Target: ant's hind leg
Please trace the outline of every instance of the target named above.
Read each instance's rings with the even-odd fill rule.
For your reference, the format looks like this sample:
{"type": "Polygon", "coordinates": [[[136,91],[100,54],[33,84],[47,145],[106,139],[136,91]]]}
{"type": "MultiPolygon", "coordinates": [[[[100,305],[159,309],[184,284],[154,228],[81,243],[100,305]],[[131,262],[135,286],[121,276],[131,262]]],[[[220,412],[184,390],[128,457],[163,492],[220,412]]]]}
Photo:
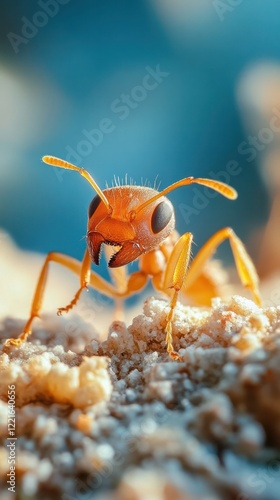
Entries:
{"type": "Polygon", "coordinates": [[[240,280],[244,287],[248,288],[252,293],[254,300],[257,305],[261,305],[261,299],[259,289],[259,279],[254,265],[244,245],[234,232],[230,227],[225,227],[225,228],[218,230],[204,245],[193,260],[189,269],[184,286],[184,293],[188,294],[188,289],[193,285],[200,276],[204,265],[206,262],[212,255],[216,249],[224,240],[228,239],[230,243],[236,267],[240,280]]]}

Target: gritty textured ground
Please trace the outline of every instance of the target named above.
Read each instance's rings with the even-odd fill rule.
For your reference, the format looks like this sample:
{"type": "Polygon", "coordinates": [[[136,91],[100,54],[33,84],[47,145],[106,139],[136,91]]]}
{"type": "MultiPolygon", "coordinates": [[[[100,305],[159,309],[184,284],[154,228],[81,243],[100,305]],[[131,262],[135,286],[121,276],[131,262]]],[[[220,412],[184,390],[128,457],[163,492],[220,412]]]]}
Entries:
{"type": "MultiPolygon", "coordinates": [[[[178,305],[174,320],[174,347],[180,352],[183,362],[172,362],[166,354],[163,327],[168,309],[166,301],[153,299],[146,301],[143,313],[135,318],[127,329],[120,321],[112,324],[107,341],[101,342],[94,330],[77,317],[60,321],[54,317],[47,317],[44,322],[38,322],[32,340],[19,348],[5,347],[0,357],[0,431],[3,445],[0,449],[1,500],[13,499],[15,494],[7,492],[8,451],[5,440],[7,436],[7,385],[15,384],[16,395],[17,498],[40,499],[157,500],[203,499],[208,500],[279,500],[280,474],[280,307],[260,309],[252,301],[234,295],[227,303],[215,298],[211,310],[178,305]]],[[[4,320],[1,325],[1,338],[17,335],[23,325],[20,321],[4,320]]]]}

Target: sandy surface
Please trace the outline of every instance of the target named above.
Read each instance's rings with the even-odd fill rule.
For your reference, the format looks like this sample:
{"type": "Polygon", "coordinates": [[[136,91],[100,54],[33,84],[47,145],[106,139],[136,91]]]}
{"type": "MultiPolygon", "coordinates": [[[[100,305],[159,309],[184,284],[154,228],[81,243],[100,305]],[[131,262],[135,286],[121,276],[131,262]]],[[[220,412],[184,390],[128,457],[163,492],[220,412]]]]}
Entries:
{"type": "MultiPolygon", "coordinates": [[[[34,323],[34,332],[30,340],[19,348],[3,347],[0,353],[0,462],[1,500],[21,499],[104,500],[220,500],[280,500],[280,309],[279,276],[261,285],[265,308],[258,308],[253,302],[238,295],[225,299],[214,299],[210,309],[177,305],[173,324],[174,346],[182,358],[182,362],[172,362],[166,353],[164,327],[169,304],[164,300],[138,298],[141,303],[126,315],[127,323],[115,322],[108,328],[112,320],[112,311],[107,300],[85,294],[74,312],[60,319],[55,315],[56,308],[68,302],[77,286],[77,279],[60,270],[51,271],[42,318],[34,323]],[[8,444],[14,443],[16,458],[16,497],[7,484],[11,454],[8,444]],[[9,386],[15,394],[16,412],[15,436],[9,435],[8,422],[12,407],[8,405],[9,386]]],[[[24,324],[43,257],[18,250],[8,236],[1,234],[0,278],[6,292],[0,296],[0,339],[19,335],[24,324]]]]}
{"type": "MultiPolygon", "coordinates": [[[[7,492],[8,453],[7,442],[7,386],[15,385],[16,396],[16,417],[17,491],[29,499],[41,498],[122,500],[173,499],[279,499],[280,483],[280,308],[259,309],[253,302],[235,295],[228,303],[215,298],[211,310],[178,305],[174,320],[174,345],[183,358],[182,362],[172,362],[166,354],[163,327],[168,308],[167,301],[152,299],[145,302],[143,314],[137,316],[128,328],[120,321],[112,324],[107,341],[100,342],[81,318],[74,319],[80,330],[79,343],[73,328],[59,337],[60,345],[56,345],[57,318],[50,317],[35,330],[32,340],[19,348],[5,348],[0,358],[1,382],[0,429],[3,440],[0,457],[3,499],[15,498],[7,492]]],[[[17,321],[6,320],[1,323],[1,338],[12,335],[22,325],[17,321]]],[[[65,319],[65,326],[74,321],[65,319]]]]}

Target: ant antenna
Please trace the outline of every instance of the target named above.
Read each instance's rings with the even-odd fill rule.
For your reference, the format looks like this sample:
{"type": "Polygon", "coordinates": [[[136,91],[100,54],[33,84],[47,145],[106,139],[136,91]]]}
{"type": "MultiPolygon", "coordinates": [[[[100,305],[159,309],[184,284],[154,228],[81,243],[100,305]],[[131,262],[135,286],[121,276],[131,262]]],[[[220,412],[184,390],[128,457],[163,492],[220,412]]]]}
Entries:
{"type": "Polygon", "coordinates": [[[103,192],[91,176],[85,169],[77,167],[75,165],[63,160],[56,157],[50,156],[43,156],[42,158],[43,162],[52,166],[76,171],[87,180],[94,189],[101,199],[109,212],[113,211],[106,197],[103,192]]]}
{"type": "Polygon", "coordinates": [[[232,200],[236,199],[238,195],[236,190],[228,185],[222,182],[210,179],[189,177],[184,179],[183,179],[174,183],[163,190],[137,207],[133,212],[133,217],[140,211],[153,202],[159,198],[165,195],[171,191],[176,189],[179,187],[195,183],[203,185],[216,191],[222,195],[232,200]]]}

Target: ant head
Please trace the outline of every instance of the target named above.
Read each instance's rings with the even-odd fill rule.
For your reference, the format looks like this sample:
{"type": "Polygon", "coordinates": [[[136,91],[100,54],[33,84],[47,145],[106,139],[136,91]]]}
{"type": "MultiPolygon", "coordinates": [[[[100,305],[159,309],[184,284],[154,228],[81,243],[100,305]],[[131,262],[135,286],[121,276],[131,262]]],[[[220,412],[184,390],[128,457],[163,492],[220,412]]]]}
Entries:
{"type": "Polygon", "coordinates": [[[102,243],[118,247],[117,251],[109,261],[109,267],[117,267],[125,265],[133,261],[141,255],[157,247],[169,236],[175,225],[173,206],[165,196],[169,192],[182,186],[197,183],[215,190],[229,199],[235,199],[237,195],[236,191],[228,185],[218,181],[209,179],[188,177],[174,183],[160,192],[150,188],[138,186],[119,186],[102,191],[87,171],[61,159],[50,156],[44,156],[42,161],[53,166],[78,171],[91,185],[97,194],[90,204],[87,237],[89,252],[94,263],[99,264],[102,243]]]}
{"type": "Polygon", "coordinates": [[[110,206],[109,211],[98,194],[93,199],[89,207],[89,215],[87,241],[92,260],[97,264],[99,263],[102,244],[112,245],[118,249],[109,260],[109,267],[117,267],[125,265],[133,261],[141,255],[160,245],[174,229],[175,223],[174,211],[171,202],[164,196],[154,199],[159,193],[154,189],[138,186],[117,186],[103,191],[110,206]]]}

